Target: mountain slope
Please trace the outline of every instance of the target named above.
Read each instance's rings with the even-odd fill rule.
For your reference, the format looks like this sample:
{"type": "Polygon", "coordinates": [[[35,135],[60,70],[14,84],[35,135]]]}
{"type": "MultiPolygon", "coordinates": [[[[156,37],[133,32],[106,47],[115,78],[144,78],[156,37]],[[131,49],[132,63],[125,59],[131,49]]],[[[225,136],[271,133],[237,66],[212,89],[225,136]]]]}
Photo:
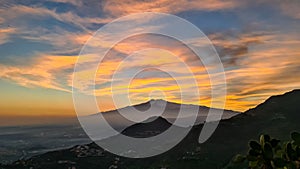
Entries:
{"type": "Polygon", "coordinates": [[[228,120],[225,120],[221,122],[218,128],[211,138],[202,146],[203,153],[208,153],[206,165],[212,161],[220,161],[219,168],[232,158],[232,156],[238,153],[245,153],[247,146],[247,142],[252,139],[257,139],[260,134],[269,134],[274,137],[282,140],[286,140],[290,137],[290,132],[295,130],[300,131],[300,124],[298,120],[300,117],[300,107],[298,103],[300,99],[300,90],[294,90],[283,95],[273,96],[268,99],[263,103],[259,105],[255,108],[249,110],[242,114],[236,116],[228,120]],[[212,154],[208,152],[217,152],[218,155],[214,156],[208,156],[212,154]]]}
{"type": "MultiPolygon", "coordinates": [[[[127,119],[134,116],[134,119],[140,119],[143,121],[151,117],[160,116],[172,123],[175,121],[181,108],[185,111],[185,117],[181,117],[187,120],[194,116],[190,113],[194,110],[198,110],[198,115],[195,124],[199,124],[204,122],[210,108],[203,106],[194,105],[186,104],[181,104],[170,102],[163,100],[150,100],[150,101],[133,106],[129,106],[115,110],[110,111],[106,112],[102,112],[102,114],[107,121],[109,122],[112,127],[119,131],[122,131],[128,127],[136,123],[127,119]],[[140,112],[133,114],[132,112],[136,110],[140,112]],[[118,112],[122,112],[122,115],[120,113],[118,112]],[[122,116],[125,115],[126,118],[122,116]]],[[[234,111],[228,110],[224,110],[222,117],[222,119],[227,119],[241,113],[234,111]]],[[[211,113],[218,112],[218,109],[211,108],[211,113]]],[[[88,117],[92,118],[91,119],[92,122],[95,116],[99,116],[99,113],[88,117]]]]}
{"type": "Polygon", "coordinates": [[[123,134],[127,136],[138,138],[145,138],[154,136],[159,134],[167,130],[172,124],[167,121],[167,120],[161,117],[153,117],[148,119],[142,123],[138,123],[131,126],[122,131],[122,135],[123,134]]]}
{"type": "MultiPolygon", "coordinates": [[[[226,120],[221,121],[216,131],[208,141],[201,145],[197,141],[203,125],[202,124],[194,126],[191,131],[182,142],[166,153],[154,157],[143,159],[130,159],[117,156],[105,151],[93,144],[82,146],[74,147],[70,149],[47,153],[43,155],[37,156],[28,160],[18,162],[12,165],[3,167],[8,169],[16,168],[21,169],[30,167],[39,168],[55,169],[76,167],[76,169],[88,169],[115,168],[117,165],[117,168],[161,168],[184,169],[203,168],[207,169],[214,168],[222,168],[227,165],[233,156],[238,153],[244,153],[247,149],[247,142],[251,139],[256,139],[261,133],[267,133],[274,137],[284,140],[289,138],[290,131],[296,130],[300,131],[300,107],[298,103],[300,99],[300,90],[294,90],[283,95],[275,96],[268,99],[263,103],[252,109],[226,120]]],[[[125,130],[129,131],[136,130],[136,125],[125,130]]]]}

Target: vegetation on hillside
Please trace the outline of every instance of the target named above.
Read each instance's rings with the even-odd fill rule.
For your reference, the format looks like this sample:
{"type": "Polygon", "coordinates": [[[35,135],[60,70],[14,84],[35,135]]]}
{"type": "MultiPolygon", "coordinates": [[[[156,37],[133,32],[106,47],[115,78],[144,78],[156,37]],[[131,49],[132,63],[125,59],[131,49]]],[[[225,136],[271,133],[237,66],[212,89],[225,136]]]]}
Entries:
{"type": "MultiPolygon", "coordinates": [[[[300,169],[300,134],[296,132],[291,132],[291,140],[283,143],[279,140],[272,138],[268,135],[261,135],[259,141],[253,140],[249,142],[249,150],[247,155],[236,155],[233,160],[233,164],[242,164],[247,167],[253,169],[300,169]]],[[[236,168],[233,166],[227,168],[236,168]]]]}

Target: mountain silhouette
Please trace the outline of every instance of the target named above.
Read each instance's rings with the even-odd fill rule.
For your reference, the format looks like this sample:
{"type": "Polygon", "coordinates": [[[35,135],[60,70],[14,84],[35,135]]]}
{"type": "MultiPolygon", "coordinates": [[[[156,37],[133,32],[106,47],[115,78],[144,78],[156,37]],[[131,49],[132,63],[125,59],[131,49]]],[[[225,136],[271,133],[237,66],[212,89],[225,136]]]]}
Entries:
{"type": "MultiPolygon", "coordinates": [[[[136,104],[138,105],[129,106],[122,108],[101,113],[107,122],[116,130],[120,132],[124,130],[128,127],[140,122],[142,122],[152,117],[156,117],[160,116],[165,119],[172,124],[174,123],[178,116],[180,110],[184,111],[185,116],[179,117],[184,121],[189,121],[194,118],[192,113],[194,112],[198,113],[195,123],[195,125],[200,124],[205,122],[209,110],[212,115],[220,113],[220,109],[205,107],[207,106],[203,106],[188,104],[180,104],[159,99],[157,100],[153,99],[144,103],[136,104]],[[133,117],[136,119],[140,120],[139,122],[131,121],[129,117],[133,117]],[[134,111],[138,111],[137,113],[133,114],[134,111]]],[[[235,111],[227,110],[223,111],[222,119],[228,119],[240,113],[235,111]]],[[[99,113],[92,115],[84,118],[90,118],[92,122],[95,118],[95,116],[99,116],[99,113]]]]}
{"type": "MultiPolygon", "coordinates": [[[[32,167],[37,168],[55,169],[76,167],[76,169],[83,169],[87,168],[91,169],[112,168],[149,168],[196,169],[203,168],[208,169],[221,168],[225,168],[235,154],[242,153],[246,153],[248,141],[252,139],[257,139],[260,134],[269,134],[273,137],[283,140],[288,140],[291,131],[300,131],[300,107],[299,103],[300,97],[300,90],[294,90],[285,94],[271,97],[256,107],[234,117],[221,121],[217,129],[208,141],[202,144],[198,144],[198,138],[204,124],[194,125],[189,134],[177,145],[172,149],[160,155],[148,158],[140,159],[131,159],[117,156],[104,150],[93,143],[82,146],[76,146],[69,149],[51,152],[28,159],[19,161],[7,166],[1,168],[13,169],[14,168],[23,169],[32,167]],[[63,162],[58,163],[59,160],[63,162]]],[[[165,119],[160,117],[146,120],[142,123],[135,124],[125,129],[122,133],[137,137],[146,136],[139,134],[145,131],[151,131],[155,130],[160,131],[166,129],[171,123],[165,119]]],[[[157,133],[145,132],[150,136],[157,133]]]]}
{"type": "Polygon", "coordinates": [[[131,126],[122,131],[122,135],[123,134],[127,136],[138,138],[145,138],[154,136],[159,134],[167,130],[172,124],[170,123],[165,119],[159,116],[160,117],[152,117],[148,119],[142,123],[138,123],[131,126]]]}

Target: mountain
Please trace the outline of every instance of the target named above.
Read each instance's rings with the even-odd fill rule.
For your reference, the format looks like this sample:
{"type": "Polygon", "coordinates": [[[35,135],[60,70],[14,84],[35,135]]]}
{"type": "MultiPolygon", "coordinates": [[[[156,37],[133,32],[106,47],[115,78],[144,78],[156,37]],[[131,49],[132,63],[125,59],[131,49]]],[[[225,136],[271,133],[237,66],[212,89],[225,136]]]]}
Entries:
{"type": "MultiPolygon", "coordinates": [[[[129,106],[115,110],[104,112],[99,113],[87,116],[80,116],[79,121],[83,124],[89,124],[85,129],[89,134],[93,136],[97,136],[97,140],[101,140],[115,136],[120,132],[124,131],[127,128],[137,123],[142,123],[148,119],[152,117],[157,117],[159,116],[167,120],[169,123],[174,124],[176,119],[180,119],[180,123],[175,123],[180,127],[184,127],[196,125],[203,123],[206,119],[208,112],[213,116],[220,113],[220,109],[213,108],[209,109],[208,107],[189,104],[181,104],[170,102],[163,100],[150,100],[147,102],[132,106],[129,106]],[[107,123],[118,132],[110,132],[107,128],[107,123]],[[189,123],[194,120],[196,122],[193,124],[189,123]],[[184,112],[179,115],[180,110],[184,112]],[[195,120],[195,113],[198,113],[195,120]],[[100,118],[101,115],[104,118],[100,118]]],[[[241,113],[229,110],[224,110],[222,115],[222,119],[227,119],[241,113]]]]}
{"type": "Polygon", "coordinates": [[[122,135],[123,134],[127,136],[138,138],[145,138],[154,136],[159,134],[167,130],[172,124],[170,123],[165,119],[159,116],[160,117],[152,117],[141,123],[138,123],[131,126],[122,131],[122,135]]]}
{"type": "MultiPolygon", "coordinates": [[[[259,135],[265,133],[269,134],[273,137],[285,140],[289,139],[290,132],[295,130],[300,131],[300,105],[298,105],[300,98],[300,90],[295,90],[285,94],[271,97],[263,103],[252,109],[228,119],[221,121],[216,131],[208,141],[202,144],[198,144],[198,137],[204,124],[195,125],[187,136],[177,145],[172,149],[167,152],[157,156],[143,159],[132,159],[119,157],[100,148],[93,143],[86,145],[73,147],[69,149],[51,152],[31,158],[27,160],[21,160],[7,166],[1,167],[7,169],[40,168],[54,169],[67,168],[85,169],[118,168],[124,168],[128,169],[133,168],[161,168],[184,169],[203,168],[207,169],[220,168],[225,168],[234,155],[240,153],[245,153],[248,149],[247,144],[250,139],[257,139],[259,135]]],[[[146,130],[152,130],[154,124],[161,126],[161,130],[168,126],[168,122],[162,118],[150,119],[150,123],[140,123],[127,128],[122,132],[133,135],[140,132],[138,128],[142,127],[146,130]]]]}
{"type": "MultiPolygon", "coordinates": [[[[133,118],[138,120],[136,121],[142,122],[149,118],[161,116],[169,122],[172,123],[177,119],[178,114],[181,109],[183,110],[185,115],[181,117],[183,121],[188,121],[193,117],[192,112],[195,111],[199,113],[196,119],[195,124],[200,124],[205,122],[209,110],[212,115],[219,113],[220,109],[210,108],[208,107],[189,104],[180,104],[159,99],[157,100],[152,99],[147,102],[139,104],[133,106],[129,106],[115,110],[105,112],[101,112],[105,119],[115,129],[120,132],[129,127],[135,124],[136,122],[127,119],[133,118]],[[134,111],[138,111],[137,113],[133,113],[134,111]]],[[[228,119],[240,113],[235,111],[227,110],[223,111],[222,119],[228,119]]],[[[88,124],[99,123],[99,118],[97,118],[98,122],[94,122],[95,116],[99,116],[100,112],[91,116],[83,117],[85,121],[90,121],[88,124]]]]}
{"type": "Polygon", "coordinates": [[[295,131],[300,131],[300,124],[298,119],[300,119],[300,106],[298,103],[300,99],[300,90],[293,90],[293,91],[280,95],[271,97],[256,107],[247,111],[228,120],[225,120],[220,123],[218,128],[211,138],[207,142],[202,145],[203,149],[202,153],[207,153],[206,160],[201,163],[206,165],[212,161],[219,162],[215,164],[211,164],[211,168],[217,164],[218,168],[223,167],[235,154],[242,153],[246,153],[249,139],[258,139],[260,134],[268,134],[281,140],[289,140],[290,132],[295,131]],[[217,156],[212,155],[208,152],[217,152],[217,156]]]}

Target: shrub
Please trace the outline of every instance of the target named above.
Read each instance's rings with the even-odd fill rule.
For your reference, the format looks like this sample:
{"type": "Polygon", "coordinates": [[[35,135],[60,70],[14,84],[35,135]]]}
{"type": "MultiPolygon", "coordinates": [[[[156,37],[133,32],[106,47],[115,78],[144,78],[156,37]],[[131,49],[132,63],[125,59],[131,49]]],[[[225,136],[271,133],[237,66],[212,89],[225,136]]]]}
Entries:
{"type": "Polygon", "coordinates": [[[255,169],[299,169],[300,167],[300,134],[294,131],[291,135],[291,141],[286,142],[282,143],[278,139],[272,138],[268,135],[261,135],[259,141],[253,140],[249,142],[249,150],[247,155],[241,155],[239,154],[234,157],[233,162],[237,164],[247,162],[248,168],[255,169]]]}

